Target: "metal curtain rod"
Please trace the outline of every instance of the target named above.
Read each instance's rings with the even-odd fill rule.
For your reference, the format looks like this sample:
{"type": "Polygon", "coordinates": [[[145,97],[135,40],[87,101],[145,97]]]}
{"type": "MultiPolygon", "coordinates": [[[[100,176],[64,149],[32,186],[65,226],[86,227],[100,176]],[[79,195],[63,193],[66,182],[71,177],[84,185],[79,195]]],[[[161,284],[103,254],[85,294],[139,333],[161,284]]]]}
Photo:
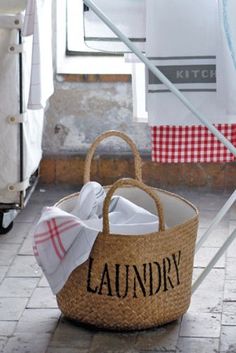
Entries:
{"type": "Polygon", "coordinates": [[[155,65],[151,63],[149,59],[147,59],[137,47],[113,24],[110,20],[91,0],[83,0],[84,3],[114,32],[121,41],[125,43],[128,48],[141,60],[160,81],[166,85],[169,89],[197,118],[202,123],[214,134],[220,142],[224,144],[224,146],[228,148],[228,150],[236,156],[236,147],[222,134],[218,130],[214,125],[210,124],[207,120],[191,103],[171,82],[155,65]]]}

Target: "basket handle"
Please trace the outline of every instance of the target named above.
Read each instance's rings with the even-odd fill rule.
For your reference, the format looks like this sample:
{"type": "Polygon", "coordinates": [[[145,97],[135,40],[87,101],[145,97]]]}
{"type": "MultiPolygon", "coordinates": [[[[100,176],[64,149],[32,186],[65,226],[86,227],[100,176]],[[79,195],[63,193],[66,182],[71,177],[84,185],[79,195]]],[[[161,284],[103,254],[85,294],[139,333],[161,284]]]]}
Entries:
{"type": "Polygon", "coordinates": [[[142,161],[140,155],[136,146],[132,140],[132,139],[128,137],[125,133],[118,131],[112,130],[110,130],[98,136],[94,141],[90,147],[87,153],[85,161],[84,174],[84,184],[90,181],[90,177],[91,163],[93,156],[97,147],[101,141],[109,137],[114,136],[118,137],[124,140],[130,147],[134,156],[135,179],[142,181],[142,161]]]}
{"type": "Polygon", "coordinates": [[[109,206],[111,199],[112,196],[117,188],[124,186],[132,186],[137,187],[141,189],[147,193],[154,201],[157,209],[157,213],[159,217],[159,231],[164,231],[165,229],[164,214],[162,205],[159,196],[149,187],[142,182],[136,179],[128,178],[122,178],[115,182],[108,191],[104,201],[103,210],[103,233],[106,234],[110,234],[109,219],[108,214],[109,210],[109,206]]]}

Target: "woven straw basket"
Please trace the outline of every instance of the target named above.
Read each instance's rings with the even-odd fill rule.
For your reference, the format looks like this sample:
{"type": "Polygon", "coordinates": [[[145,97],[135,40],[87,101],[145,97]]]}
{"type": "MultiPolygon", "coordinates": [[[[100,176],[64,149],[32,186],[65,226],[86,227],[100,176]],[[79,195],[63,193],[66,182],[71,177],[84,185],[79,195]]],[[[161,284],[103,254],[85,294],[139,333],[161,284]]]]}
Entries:
{"type": "MultiPolygon", "coordinates": [[[[148,186],[141,182],[140,157],[135,155],[135,179],[121,179],[115,182],[111,187],[107,187],[107,194],[104,202],[103,215],[103,231],[99,233],[88,260],[73,271],[62,289],[57,295],[58,306],[66,317],[98,327],[116,330],[126,330],[143,329],[164,324],[177,319],[187,311],[190,303],[194,252],[198,223],[198,212],[196,207],[178,195],[148,186]],[[116,192],[150,211],[159,215],[159,229],[154,233],[132,236],[116,234],[110,234],[108,216],[109,205],[112,195],[116,192]]],[[[57,203],[57,207],[69,212],[73,207],[77,194],[71,194],[57,203]]],[[[89,178],[89,173],[85,174],[85,180],[89,178]]]]}

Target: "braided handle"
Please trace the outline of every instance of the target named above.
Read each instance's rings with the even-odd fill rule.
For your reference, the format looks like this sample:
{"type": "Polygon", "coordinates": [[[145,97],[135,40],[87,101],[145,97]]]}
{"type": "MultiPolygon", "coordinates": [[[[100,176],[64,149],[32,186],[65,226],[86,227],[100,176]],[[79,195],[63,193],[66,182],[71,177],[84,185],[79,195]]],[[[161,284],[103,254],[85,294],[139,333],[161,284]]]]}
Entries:
{"type": "Polygon", "coordinates": [[[156,193],[149,187],[142,182],[138,180],[130,178],[122,178],[124,179],[120,179],[113,184],[107,193],[106,197],[104,201],[103,210],[103,233],[106,234],[110,234],[109,219],[108,214],[109,210],[109,206],[111,199],[112,196],[117,188],[124,186],[133,186],[141,189],[147,193],[154,201],[157,209],[157,213],[159,217],[159,231],[163,231],[165,230],[165,226],[163,208],[160,199],[156,193]]]}
{"type": "Polygon", "coordinates": [[[132,151],[134,158],[135,179],[142,181],[142,161],[140,155],[136,146],[132,140],[127,135],[122,132],[113,130],[110,130],[98,136],[94,141],[90,147],[87,153],[85,161],[84,174],[84,183],[86,183],[91,180],[90,179],[91,162],[94,154],[97,147],[100,143],[103,140],[109,137],[114,136],[118,137],[124,140],[130,147],[132,151]]]}

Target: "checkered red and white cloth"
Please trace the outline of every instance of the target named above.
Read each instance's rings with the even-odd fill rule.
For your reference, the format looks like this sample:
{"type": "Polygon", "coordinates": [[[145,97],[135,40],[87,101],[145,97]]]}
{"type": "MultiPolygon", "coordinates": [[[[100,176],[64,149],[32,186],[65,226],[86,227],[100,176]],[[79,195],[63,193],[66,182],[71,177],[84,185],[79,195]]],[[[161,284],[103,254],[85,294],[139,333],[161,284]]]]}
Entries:
{"type": "MultiPolygon", "coordinates": [[[[161,126],[151,126],[152,150],[152,161],[157,162],[166,163],[211,162],[230,162],[235,160],[236,158],[205,126],[196,125],[194,126],[170,126],[165,125],[161,126]]],[[[232,144],[236,146],[236,124],[216,124],[215,126],[232,144]]]]}

